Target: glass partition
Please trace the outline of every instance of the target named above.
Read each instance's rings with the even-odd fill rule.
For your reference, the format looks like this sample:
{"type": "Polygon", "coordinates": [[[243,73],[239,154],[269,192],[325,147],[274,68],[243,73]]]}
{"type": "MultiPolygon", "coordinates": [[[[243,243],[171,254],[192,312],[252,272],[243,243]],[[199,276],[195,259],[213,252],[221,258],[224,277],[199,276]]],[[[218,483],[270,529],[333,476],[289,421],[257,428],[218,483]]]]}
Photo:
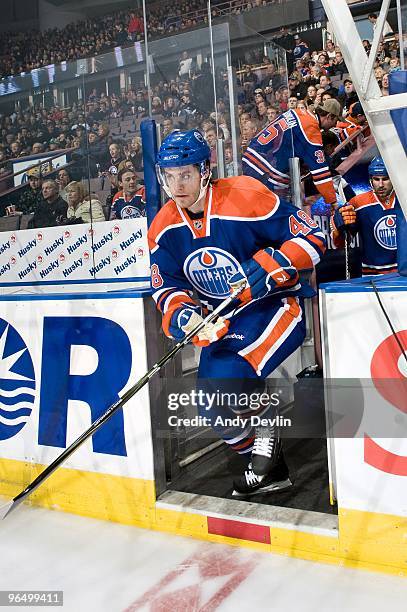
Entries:
{"type": "MultiPolygon", "coordinates": [[[[246,21],[246,13],[223,15],[226,8],[221,5],[213,8],[209,2],[207,10],[201,12],[198,21],[203,26],[168,37],[148,37],[146,46],[140,33],[130,45],[94,57],[52,65],[3,79],[0,84],[0,110],[3,136],[8,151],[0,149],[0,227],[4,230],[28,229],[57,223],[56,219],[34,217],[39,201],[43,201],[43,180],[56,180],[61,197],[67,199],[68,182],[80,183],[81,196],[95,201],[83,218],[93,226],[98,221],[118,221],[143,215],[143,164],[140,133],[140,122],[150,115],[160,126],[160,139],[174,129],[200,128],[211,146],[211,164],[214,177],[231,176],[246,171],[241,159],[250,141],[277,115],[287,108],[288,89],[285,51],[256,32],[246,21]],[[137,206],[112,206],[114,197],[121,186],[118,174],[126,165],[135,171],[139,197],[137,206]]],[[[80,223],[68,208],[57,213],[58,223],[80,223]]],[[[84,251],[98,269],[98,262],[93,249],[84,251]]]]}

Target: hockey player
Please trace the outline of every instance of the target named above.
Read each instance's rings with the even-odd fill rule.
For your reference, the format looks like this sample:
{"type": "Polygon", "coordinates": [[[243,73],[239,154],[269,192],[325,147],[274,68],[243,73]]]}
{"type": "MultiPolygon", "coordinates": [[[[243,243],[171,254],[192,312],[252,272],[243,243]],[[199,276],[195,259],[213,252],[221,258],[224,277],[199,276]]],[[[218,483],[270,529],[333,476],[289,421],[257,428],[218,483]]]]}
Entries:
{"type": "MultiPolygon", "coordinates": [[[[180,340],[201,321],[200,306],[210,311],[229,295],[231,284],[247,281],[246,288],[233,308],[208,326],[193,339],[194,344],[202,347],[198,375],[199,379],[233,378],[240,390],[244,390],[246,381],[262,381],[303,342],[305,331],[303,299],[313,293],[309,286],[299,281],[299,271],[311,269],[318,262],[325,248],[323,236],[310,217],[287,202],[280,199],[259,182],[250,177],[234,177],[212,181],[210,169],[210,149],[200,132],[193,130],[186,132],[173,132],[162,142],[157,159],[157,171],[162,185],[170,199],[158,213],[149,229],[149,243],[151,255],[151,280],[154,299],[163,316],[163,329],[167,336],[180,340]]],[[[226,443],[239,453],[252,457],[244,476],[234,483],[235,494],[241,496],[283,488],[291,484],[278,439],[271,433],[256,436],[251,425],[234,431],[220,432],[226,443]]],[[[231,406],[229,416],[239,414],[239,408],[231,406]]]]}
{"type": "Polygon", "coordinates": [[[121,189],[113,198],[111,209],[110,219],[126,219],[144,217],[146,216],[145,203],[142,192],[139,188],[137,182],[137,176],[133,169],[124,168],[118,172],[118,182],[121,189]]]}
{"type": "Polygon", "coordinates": [[[326,162],[322,144],[321,129],[328,130],[335,126],[341,114],[341,107],[338,101],[333,99],[329,99],[315,108],[315,115],[309,111],[304,111],[292,109],[281,114],[250,142],[242,159],[244,174],[256,178],[262,182],[271,190],[286,197],[288,192],[290,182],[289,169],[289,159],[293,157],[299,157],[310,169],[315,186],[326,202],[334,210],[337,200],[330,171],[326,162]]]}
{"type": "Polygon", "coordinates": [[[400,206],[384,163],[381,157],[375,157],[368,167],[369,176],[372,189],[356,196],[351,199],[348,204],[337,209],[331,220],[332,236],[335,246],[342,248],[345,242],[344,233],[348,225],[352,233],[359,232],[361,240],[362,260],[362,275],[391,273],[397,271],[397,258],[396,225],[397,210],[400,206]]]}

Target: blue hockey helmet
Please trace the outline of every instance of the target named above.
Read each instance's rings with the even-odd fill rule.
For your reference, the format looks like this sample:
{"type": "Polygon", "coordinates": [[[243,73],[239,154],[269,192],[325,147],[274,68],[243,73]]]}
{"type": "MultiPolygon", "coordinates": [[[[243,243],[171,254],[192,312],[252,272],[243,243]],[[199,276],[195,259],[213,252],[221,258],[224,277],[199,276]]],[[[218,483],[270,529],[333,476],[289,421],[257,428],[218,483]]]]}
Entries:
{"type": "Polygon", "coordinates": [[[160,147],[157,157],[157,165],[161,168],[178,167],[193,164],[202,164],[209,160],[211,154],[209,146],[201,133],[197,129],[186,131],[174,131],[165,138],[160,147]]]}
{"type": "Polygon", "coordinates": [[[378,156],[374,158],[373,158],[369,165],[368,170],[369,176],[370,178],[374,176],[386,176],[388,177],[389,175],[383,160],[382,157],[378,156]]]}

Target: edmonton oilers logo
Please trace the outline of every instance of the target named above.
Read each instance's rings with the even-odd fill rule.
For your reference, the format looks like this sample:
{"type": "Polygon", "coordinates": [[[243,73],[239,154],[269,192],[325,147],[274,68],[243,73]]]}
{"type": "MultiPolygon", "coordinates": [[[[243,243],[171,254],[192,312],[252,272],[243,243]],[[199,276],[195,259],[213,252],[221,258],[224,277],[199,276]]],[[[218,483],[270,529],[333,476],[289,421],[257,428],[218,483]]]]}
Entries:
{"type": "Polygon", "coordinates": [[[184,273],[194,287],[201,293],[207,296],[222,299],[227,297],[230,292],[230,287],[227,280],[234,274],[241,270],[238,261],[229,253],[223,249],[212,247],[205,247],[195,251],[189,255],[184,264],[184,273]]]}
{"type": "Polygon", "coordinates": [[[0,441],[8,439],[16,435],[26,424],[31,414],[35,398],[35,378],[33,364],[27,346],[17,331],[8,323],[0,318],[0,441]]]}
{"type": "Polygon", "coordinates": [[[396,215],[388,215],[378,221],[375,226],[374,230],[374,234],[377,242],[384,248],[390,250],[394,250],[397,248],[396,237],[396,215]]]}

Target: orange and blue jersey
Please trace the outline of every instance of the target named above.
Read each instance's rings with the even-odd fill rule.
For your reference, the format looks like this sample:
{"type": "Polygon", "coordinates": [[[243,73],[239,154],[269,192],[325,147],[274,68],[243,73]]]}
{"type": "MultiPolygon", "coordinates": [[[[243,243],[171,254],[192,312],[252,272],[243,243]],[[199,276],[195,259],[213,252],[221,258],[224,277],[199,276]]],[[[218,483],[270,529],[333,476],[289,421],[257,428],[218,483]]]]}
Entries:
{"type": "MultiPolygon", "coordinates": [[[[356,212],[356,228],[360,235],[362,258],[362,275],[390,273],[397,271],[397,242],[396,237],[397,215],[400,205],[394,192],[384,201],[378,198],[373,189],[353,197],[349,202],[354,208],[356,212]]],[[[339,248],[344,247],[344,237],[334,231],[332,237],[335,245],[339,248]]]]}
{"type": "Polygon", "coordinates": [[[146,216],[146,204],[144,198],[144,187],[136,192],[133,196],[129,197],[122,191],[120,191],[114,196],[111,207],[111,219],[128,219],[144,217],[146,216]]]}
{"type": "MultiPolygon", "coordinates": [[[[163,329],[168,336],[171,316],[181,306],[196,303],[193,296],[197,296],[203,307],[210,311],[229,295],[228,279],[237,272],[241,272],[240,264],[265,247],[272,247],[281,251],[299,271],[312,269],[319,261],[325,249],[324,237],[318,226],[307,214],[268,190],[265,186],[250,177],[241,176],[213,181],[208,190],[202,218],[192,218],[172,200],[166,203],[154,219],[148,234],[151,257],[151,280],[154,299],[163,316],[163,329]]],[[[254,329],[247,341],[254,349],[243,352],[249,346],[243,341],[239,354],[254,367],[259,376],[267,370],[273,349],[270,343],[276,341],[275,333],[284,340],[287,330],[278,322],[285,311],[283,300],[293,299],[285,309],[295,314],[294,318],[300,320],[297,306],[301,298],[309,294],[309,287],[298,285],[276,292],[269,296],[235,308],[233,314],[249,309],[252,314],[254,329]],[[274,333],[273,329],[277,323],[280,331],[274,333]],[[274,308],[284,310],[277,315],[274,308]]],[[[225,342],[232,342],[231,336],[242,334],[232,331],[240,317],[233,316],[225,342]]],[[[225,313],[226,319],[232,313],[225,313]]],[[[223,338],[216,345],[223,343],[223,338]]]]}
{"type": "Polygon", "coordinates": [[[309,111],[295,110],[288,110],[279,116],[251,141],[242,158],[244,174],[258,179],[272,191],[283,194],[287,194],[290,186],[289,159],[293,157],[298,157],[308,166],[315,186],[326,202],[331,204],[336,202],[336,196],[329,167],[326,161],[322,143],[322,138],[318,120],[314,114],[309,111]]]}

